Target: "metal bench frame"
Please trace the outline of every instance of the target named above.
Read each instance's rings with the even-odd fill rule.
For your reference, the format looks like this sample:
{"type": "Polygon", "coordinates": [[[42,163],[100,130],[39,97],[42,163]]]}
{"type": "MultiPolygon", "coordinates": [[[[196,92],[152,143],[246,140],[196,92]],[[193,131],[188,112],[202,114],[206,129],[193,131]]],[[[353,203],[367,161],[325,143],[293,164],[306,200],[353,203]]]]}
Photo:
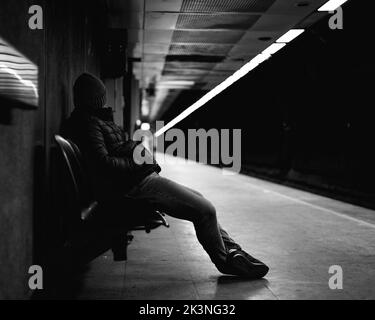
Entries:
{"type": "Polygon", "coordinates": [[[70,252],[71,257],[79,263],[87,263],[110,249],[113,251],[113,257],[115,261],[122,261],[127,260],[127,247],[133,239],[132,230],[144,230],[148,233],[152,230],[161,226],[170,227],[163,214],[156,210],[149,204],[126,196],[114,198],[105,202],[100,202],[93,197],[88,176],[83,161],[81,153],[77,145],[59,135],[55,135],[55,140],[61,152],[64,166],[66,170],[63,175],[68,194],[63,195],[66,200],[70,210],[63,218],[64,230],[66,230],[64,248],[70,252]],[[105,221],[105,211],[120,210],[124,213],[128,214],[129,218],[124,225],[117,225],[109,221],[105,221]]]}

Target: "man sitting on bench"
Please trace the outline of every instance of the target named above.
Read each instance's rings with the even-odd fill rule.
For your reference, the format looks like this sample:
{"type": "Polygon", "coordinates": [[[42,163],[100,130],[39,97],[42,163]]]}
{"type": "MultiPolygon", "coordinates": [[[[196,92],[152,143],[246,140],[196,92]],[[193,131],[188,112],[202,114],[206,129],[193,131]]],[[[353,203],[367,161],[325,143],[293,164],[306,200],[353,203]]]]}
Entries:
{"type": "MultiPolygon", "coordinates": [[[[106,100],[106,88],[100,80],[91,74],[83,73],[76,81],[73,89],[75,109],[63,127],[63,135],[77,144],[82,152],[93,186],[95,196],[99,198],[128,196],[149,202],[156,210],[160,210],[173,217],[191,221],[195,227],[197,238],[219,271],[223,273],[249,278],[256,279],[264,277],[269,270],[267,266],[244,251],[239,246],[218,223],[215,207],[198,192],[158,175],[161,170],[153,158],[141,165],[137,164],[133,158],[133,151],[139,144],[127,138],[125,132],[112,121],[108,115],[110,108],[105,108],[106,100]]],[[[145,150],[148,157],[152,157],[151,153],[145,150]]]]}

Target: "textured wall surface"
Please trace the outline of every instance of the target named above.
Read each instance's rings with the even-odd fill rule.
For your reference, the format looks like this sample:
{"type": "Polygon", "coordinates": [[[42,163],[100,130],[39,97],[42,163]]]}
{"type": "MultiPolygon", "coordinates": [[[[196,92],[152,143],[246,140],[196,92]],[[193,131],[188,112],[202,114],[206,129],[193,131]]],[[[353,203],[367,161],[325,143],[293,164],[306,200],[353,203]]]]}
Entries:
{"type": "MultiPolygon", "coordinates": [[[[43,105],[37,110],[7,109],[8,117],[3,112],[0,121],[0,299],[9,298],[26,298],[29,294],[26,284],[28,268],[32,263],[32,231],[33,207],[34,149],[38,139],[42,139],[43,125],[39,121],[43,116],[43,105]]],[[[32,1],[2,1],[0,13],[0,36],[27,57],[40,67],[44,64],[42,54],[44,31],[33,31],[28,28],[28,9],[32,1]]],[[[0,96],[0,108],[4,111],[8,104],[0,96]]]]}
{"type": "Polygon", "coordinates": [[[124,125],[123,112],[124,105],[123,86],[123,78],[118,78],[116,79],[106,79],[105,84],[105,85],[107,89],[107,106],[111,107],[113,109],[114,113],[114,121],[117,125],[122,126],[124,125]]]}
{"type": "Polygon", "coordinates": [[[96,30],[102,27],[101,22],[103,11],[94,1],[87,8],[81,1],[37,1],[44,11],[44,30],[30,30],[28,26],[28,9],[35,2],[24,0],[16,1],[2,0],[0,6],[0,36],[39,66],[39,90],[40,102],[38,110],[9,109],[9,105],[0,96],[0,270],[0,299],[27,298],[30,294],[27,284],[29,266],[38,261],[38,252],[33,252],[36,247],[41,248],[50,241],[53,233],[54,202],[58,189],[53,171],[55,163],[52,150],[53,144],[53,135],[58,132],[62,119],[66,117],[73,108],[70,90],[75,77],[85,70],[99,75],[100,70],[96,44],[101,33],[96,30]]]}

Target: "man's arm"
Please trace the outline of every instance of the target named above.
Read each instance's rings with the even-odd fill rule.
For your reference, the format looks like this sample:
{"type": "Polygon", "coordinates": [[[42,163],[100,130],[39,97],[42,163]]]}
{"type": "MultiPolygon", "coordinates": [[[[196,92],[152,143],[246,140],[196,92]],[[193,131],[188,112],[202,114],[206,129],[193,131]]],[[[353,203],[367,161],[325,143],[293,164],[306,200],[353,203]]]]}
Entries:
{"type": "Polygon", "coordinates": [[[134,174],[136,174],[141,167],[134,162],[132,156],[124,157],[118,157],[109,155],[105,142],[104,137],[99,124],[91,121],[88,125],[88,133],[87,137],[88,141],[86,142],[88,155],[93,162],[101,168],[106,171],[119,175],[123,175],[128,177],[134,174]]]}

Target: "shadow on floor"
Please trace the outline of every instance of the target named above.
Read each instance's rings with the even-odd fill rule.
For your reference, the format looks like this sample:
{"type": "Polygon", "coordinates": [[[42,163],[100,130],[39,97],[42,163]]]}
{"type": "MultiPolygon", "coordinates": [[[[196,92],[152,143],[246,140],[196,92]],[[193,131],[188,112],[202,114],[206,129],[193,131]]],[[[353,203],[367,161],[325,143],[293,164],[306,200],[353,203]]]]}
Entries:
{"type": "Polygon", "coordinates": [[[267,286],[269,282],[265,279],[255,280],[245,279],[234,276],[220,276],[217,280],[217,284],[216,289],[214,293],[213,299],[219,300],[222,299],[227,299],[235,296],[236,300],[246,300],[253,297],[264,296],[264,294],[270,295],[270,292],[267,286]]]}

